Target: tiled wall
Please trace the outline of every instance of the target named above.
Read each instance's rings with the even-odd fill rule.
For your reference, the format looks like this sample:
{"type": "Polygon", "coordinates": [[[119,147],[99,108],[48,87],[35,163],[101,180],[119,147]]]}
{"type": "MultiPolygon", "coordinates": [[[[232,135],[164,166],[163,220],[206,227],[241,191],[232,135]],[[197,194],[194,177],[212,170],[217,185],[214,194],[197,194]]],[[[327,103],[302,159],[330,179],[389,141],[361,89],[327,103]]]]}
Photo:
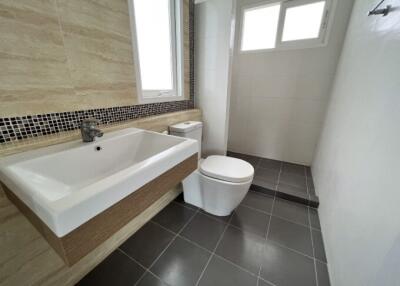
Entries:
{"type": "Polygon", "coordinates": [[[196,74],[196,106],[200,108],[203,113],[204,133],[202,145],[202,151],[204,156],[211,154],[218,154],[225,155],[227,150],[229,109],[231,54],[231,42],[232,32],[231,25],[235,6],[233,1],[208,0],[197,2],[195,12],[195,28],[196,74]]]}
{"type": "Polygon", "coordinates": [[[240,26],[242,6],[260,2],[256,0],[238,0],[236,39],[236,51],[234,57],[234,67],[233,71],[229,137],[228,150],[289,162],[310,165],[323,121],[328,100],[349,17],[351,11],[353,0],[344,0],[332,1],[337,4],[332,27],[327,46],[316,48],[285,50],[261,51],[246,53],[239,53],[241,31],[240,26]],[[246,141],[242,138],[251,138],[246,141]]]}
{"type": "MultiPolygon", "coordinates": [[[[386,16],[367,16],[366,12],[373,8],[377,1],[356,0],[342,53],[324,126],[312,168],[316,190],[322,203],[319,211],[329,265],[331,285],[368,285],[385,286],[400,285],[400,251],[400,190],[399,185],[400,131],[399,127],[400,117],[400,52],[399,32],[400,28],[400,11],[396,8],[386,16]]],[[[388,0],[383,4],[399,8],[400,0],[388,0]]]]}
{"type": "Polygon", "coordinates": [[[80,0],[44,0],[40,1],[22,0],[17,1],[0,0],[0,87],[0,143],[75,129],[82,118],[95,117],[105,124],[152,115],[193,108],[193,22],[194,4],[192,0],[184,0],[184,79],[185,101],[138,105],[136,91],[127,0],[100,1],[80,0]]]}

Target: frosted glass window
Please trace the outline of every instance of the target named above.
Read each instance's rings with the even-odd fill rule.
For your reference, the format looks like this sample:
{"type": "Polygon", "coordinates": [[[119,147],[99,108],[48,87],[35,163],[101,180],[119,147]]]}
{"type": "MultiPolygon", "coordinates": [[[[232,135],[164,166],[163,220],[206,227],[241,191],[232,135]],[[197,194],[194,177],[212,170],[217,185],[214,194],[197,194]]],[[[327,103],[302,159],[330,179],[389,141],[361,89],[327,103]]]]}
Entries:
{"type": "Polygon", "coordinates": [[[277,29],[279,20],[280,7],[280,3],[276,3],[276,4],[265,6],[244,10],[243,19],[243,24],[241,50],[244,51],[275,48],[276,42],[277,29]]]}
{"type": "Polygon", "coordinates": [[[313,3],[289,8],[286,11],[283,30],[282,41],[290,41],[308,39],[312,39],[319,38],[320,34],[320,30],[324,12],[325,6],[325,1],[322,1],[313,3]]]}
{"type": "Polygon", "coordinates": [[[143,91],[150,90],[168,91],[174,89],[174,50],[172,29],[171,23],[174,21],[171,18],[172,11],[171,10],[170,0],[134,0],[134,4],[137,45],[141,80],[141,86],[143,91]]]}

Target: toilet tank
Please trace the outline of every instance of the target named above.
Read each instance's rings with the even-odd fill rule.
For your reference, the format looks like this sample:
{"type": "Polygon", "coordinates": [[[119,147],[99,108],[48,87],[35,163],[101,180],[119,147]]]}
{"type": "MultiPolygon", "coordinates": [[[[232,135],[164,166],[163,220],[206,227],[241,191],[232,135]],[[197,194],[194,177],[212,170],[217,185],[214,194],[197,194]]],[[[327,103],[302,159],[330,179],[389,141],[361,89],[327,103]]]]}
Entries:
{"type": "Polygon", "coordinates": [[[180,123],[169,126],[169,131],[170,135],[171,135],[188,138],[197,140],[198,141],[199,149],[199,159],[201,156],[201,152],[202,130],[202,122],[196,121],[186,121],[180,123]]]}

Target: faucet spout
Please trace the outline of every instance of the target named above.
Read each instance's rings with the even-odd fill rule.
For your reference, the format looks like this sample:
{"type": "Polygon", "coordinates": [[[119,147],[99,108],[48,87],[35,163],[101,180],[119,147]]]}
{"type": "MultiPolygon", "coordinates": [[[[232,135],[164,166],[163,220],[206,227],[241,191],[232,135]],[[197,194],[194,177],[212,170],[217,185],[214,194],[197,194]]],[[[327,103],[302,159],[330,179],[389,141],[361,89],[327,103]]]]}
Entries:
{"type": "Polygon", "coordinates": [[[80,127],[81,131],[82,138],[83,142],[91,142],[95,141],[95,138],[98,137],[102,137],[103,135],[103,133],[100,129],[96,128],[96,127],[99,122],[98,120],[94,119],[86,119],[84,120],[83,120],[80,127]]]}

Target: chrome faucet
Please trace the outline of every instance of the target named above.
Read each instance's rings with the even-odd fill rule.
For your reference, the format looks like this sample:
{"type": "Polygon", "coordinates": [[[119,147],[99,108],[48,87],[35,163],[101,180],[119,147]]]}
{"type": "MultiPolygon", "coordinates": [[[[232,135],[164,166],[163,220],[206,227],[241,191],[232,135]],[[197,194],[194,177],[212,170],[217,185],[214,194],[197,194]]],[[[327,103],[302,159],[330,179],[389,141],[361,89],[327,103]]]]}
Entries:
{"type": "Polygon", "coordinates": [[[81,123],[80,128],[83,142],[93,142],[95,139],[95,137],[101,137],[103,136],[103,132],[97,128],[96,127],[99,122],[98,120],[91,118],[87,119],[84,119],[81,123]]]}

